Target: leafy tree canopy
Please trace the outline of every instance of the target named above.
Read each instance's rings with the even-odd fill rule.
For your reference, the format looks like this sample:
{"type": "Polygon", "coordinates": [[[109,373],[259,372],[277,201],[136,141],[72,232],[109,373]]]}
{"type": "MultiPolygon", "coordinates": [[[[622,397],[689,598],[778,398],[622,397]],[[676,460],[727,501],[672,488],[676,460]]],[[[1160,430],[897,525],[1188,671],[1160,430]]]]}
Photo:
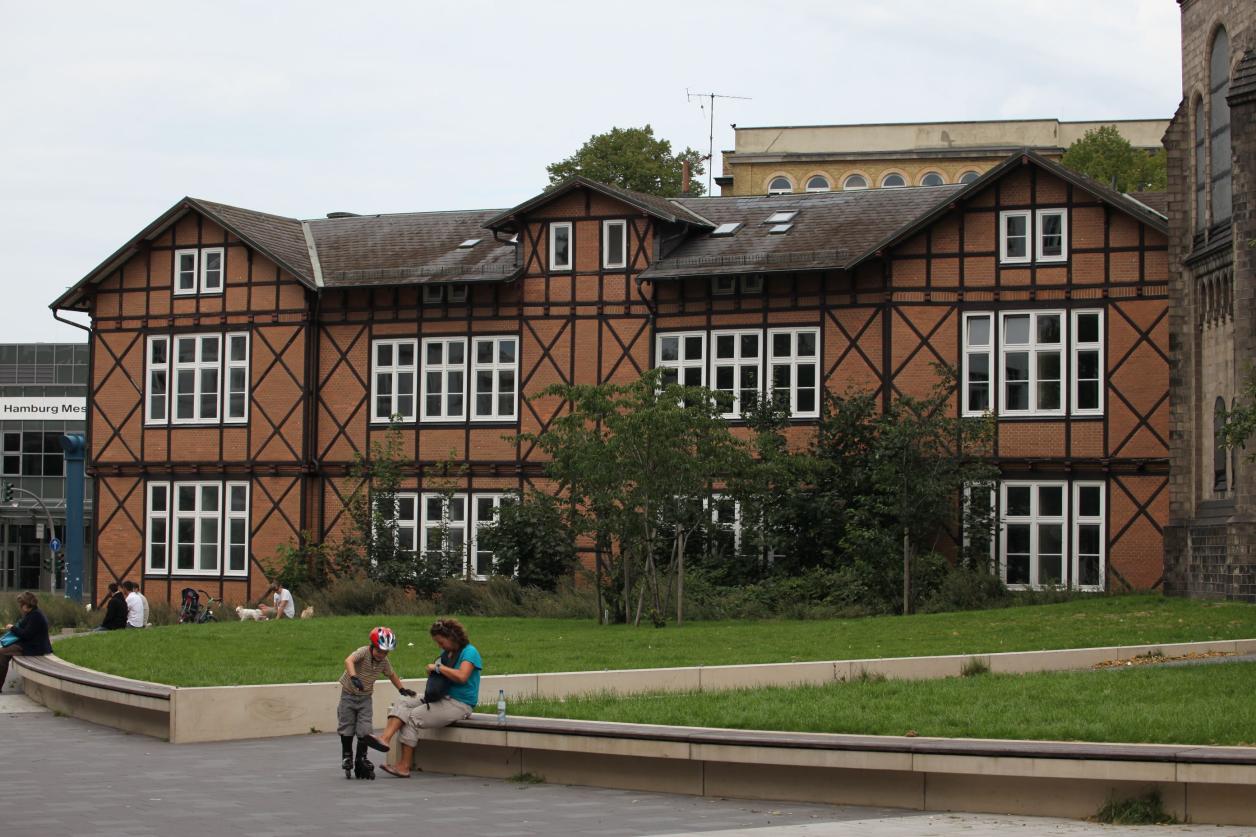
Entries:
{"type": "Polygon", "coordinates": [[[1112,186],[1121,192],[1152,191],[1164,190],[1167,186],[1167,170],[1165,152],[1161,148],[1150,154],[1133,146],[1120,133],[1115,126],[1109,125],[1087,131],[1084,136],[1068,147],[1061,161],[1064,165],[1107,186],[1112,186]]]}
{"type": "Polygon", "coordinates": [[[689,194],[702,195],[706,191],[700,178],[705,172],[703,154],[689,147],[675,154],[668,140],[655,137],[652,127],[648,124],[641,128],[612,128],[609,132],[594,135],[571,156],[547,166],[551,187],[577,175],[630,190],[667,197],[682,195],[682,164],[687,160],[691,166],[689,194]]]}

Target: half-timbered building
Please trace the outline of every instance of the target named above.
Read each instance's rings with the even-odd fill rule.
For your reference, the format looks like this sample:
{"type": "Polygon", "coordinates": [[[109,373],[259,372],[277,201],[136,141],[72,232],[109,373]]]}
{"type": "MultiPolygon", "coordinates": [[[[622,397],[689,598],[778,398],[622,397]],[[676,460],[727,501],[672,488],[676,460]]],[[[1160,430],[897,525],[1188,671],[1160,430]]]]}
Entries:
{"type": "Polygon", "coordinates": [[[557,382],[627,381],[656,366],[679,380],[728,392],[733,403],[770,392],[788,402],[798,438],[815,428],[823,391],[872,390],[884,399],[931,388],[937,361],[960,370],[957,412],[996,415],[1000,524],[994,559],[1009,585],[1146,588],[1159,583],[1167,474],[1166,245],[1163,215],[1025,150],[965,185],[730,198],[648,196],[577,178],[508,210],[335,216],[306,222],[189,198],[182,200],[52,304],[54,308],[90,312],[92,384],[88,434],[96,504],[95,582],[142,574],[148,595],[171,596],[192,582],[232,601],[258,595],[279,546],[302,535],[324,538],[342,530],[352,462],[393,425],[400,427],[409,468],[397,508],[400,538],[420,551],[443,519],[464,542],[475,576],[488,568],[475,536],[507,494],[544,482],[544,461],[517,433],[544,431],[564,407],[540,392],[557,382]],[[464,464],[457,492],[433,491],[434,475],[451,459],[464,464]]]}

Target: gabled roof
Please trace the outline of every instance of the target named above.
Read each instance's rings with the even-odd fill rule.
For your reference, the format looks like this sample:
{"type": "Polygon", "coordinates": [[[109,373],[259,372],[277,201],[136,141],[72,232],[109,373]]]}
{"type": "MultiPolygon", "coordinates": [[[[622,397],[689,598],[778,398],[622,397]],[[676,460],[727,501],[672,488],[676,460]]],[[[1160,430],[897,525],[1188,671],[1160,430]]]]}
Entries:
{"type": "Polygon", "coordinates": [[[513,279],[517,275],[516,246],[495,237],[484,225],[500,209],[438,212],[425,212],[354,216],[307,221],[316,246],[325,287],[337,287],[444,282],[470,283],[513,279]],[[477,239],[477,244],[460,249],[461,243],[477,239]]]}
{"type": "Polygon", "coordinates": [[[574,176],[526,201],[487,220],[485,225],[491,229],[515,230],[518,217],[574,190],[582,188],[588,189],[624,203],[667,223],[681,223],[702,228],[710,228],[714,226],[709,220],[686,208],[679,200],[638,192],[599,182],[580,176],[574,176]]]}
{"type": "Polygon", "coordinates": [[[1092,179],[1045,157],[1025,147],[953,194],[951,200],[942,203],[921,215],[869,248],[848,266],[853,267],[873,257],[885,249],[898,244],[937,221],[955,204],[974,195],[1015,168],[1027,163],[1035,164],[1154,229],[1167,234],[1167,219],[1148,206],[1122,193],[1104,186],[1092,179]]]}
{"type": "Polygon", "coordinates": [[[81,305],[85,287],[100,281],[141,250],[145,243],[157,238],[190,211],[199,211],[240,239],[247,245],[266,255],[304,284],[312,288],[316,285],[309,253],[304,246],[301,225],[298,220],[189,197],[185,197],[148,225],[122,247],[57,298],[50,307],[54,309],[73,309],[81,305]]]}

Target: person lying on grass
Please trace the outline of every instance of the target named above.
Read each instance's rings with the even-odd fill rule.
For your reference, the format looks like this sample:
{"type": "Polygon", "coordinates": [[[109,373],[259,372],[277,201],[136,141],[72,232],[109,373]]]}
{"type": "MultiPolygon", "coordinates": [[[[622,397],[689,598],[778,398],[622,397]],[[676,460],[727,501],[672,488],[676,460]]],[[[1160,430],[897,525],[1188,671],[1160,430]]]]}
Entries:
{"type": "Polygon", "coordinates": [[[341,695],[337,710],[337,720],[342,749],[342,768],[347,773],[352,772],[359,778],[373,778],[373,770],[366,756],[367,747],[371,746],[373,689],[375,681],[382,677],[387,677],[403,696],[415,696],[415,692],[406,688],[391,666],[388,657],[396,645],[396,637],[391,629],[381,626],[371,630],[369,644],[355,650],[344,661],[345,671],[340,679],[341,695]],[[356,760],[353,756],[352,747],[355,734],[358,742],[356,760]]]}
{"type": "Polygon", "coordinates": [[[479,685],[483,664],[478,650],[470,643],[464,628],[456,619],[435,620],[428,632],[442,653],[438,660],[426,666],[429,676],[429,685],[423,697],[401,698],[388,709],[389,720],[384,732],[369,742],[375,749],[388,750],[393,737],[400,732],[401,757],[396,766],[382,764],[383,771],[399,778],[407,778],[410,774],[420,730],[444,727],[470,717],[478,701],[479,685]],[[443,681],[448,681],[446,694],[438,697],[443,681]]]}

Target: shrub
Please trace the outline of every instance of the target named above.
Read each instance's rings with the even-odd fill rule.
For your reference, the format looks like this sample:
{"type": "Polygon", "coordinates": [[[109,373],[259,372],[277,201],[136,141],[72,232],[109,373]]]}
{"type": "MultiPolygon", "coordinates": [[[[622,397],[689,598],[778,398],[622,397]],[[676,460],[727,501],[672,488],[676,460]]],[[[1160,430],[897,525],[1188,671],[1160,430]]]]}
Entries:
{"type": "Polygon", "coordinates": [[[1094,817],[1097,822],[1108,824],[1133,825],[1173,824],[1177,821],[1164,810],[1163,803],[1159,791],[1154,790],[1145,795],[1118,801],[1115,797],[1109,799],[1094,817]]]}
{"type": "Polygon", "coordinates": [[[337,580],[324,589],[305,589],[297,591],[296,599],[306,605],[314,605],[316,613],[324,615],[369,615],[381,612],[385,603],[396,589],[374,580],[349,578],[337,580]]]}
{"type": "Polygon", "coordinates": [[[573,531],[568,527],[557,499],[550,495],[534,491],[528,493],[518,502],[503,503],[499,509],[496,521],[479,532],[480,545],[494,553],[494,571],[497,575],[516,578],[520,585],[554,592],[560,579],[571,571],[578,559],[573,531]]]}
{"type": "MultiPolygon", "coordinates": [[[[86,610],[84,606],[61,595],[35,591],[39,601],[39,607],[49,622],[51,632],[55,634],[63,628],[84,628],[89,627],[103,619],[103,615],[98,615],[86,610]]],[[[0,596],[0,628],[4,624],[16,623],[20,619],[21,614],[16,602],[16,593],[0,596]]]]}
{"type": "Polygon", "coordinates": [[[982,658],[974,657],[967,660],[962,667],[961,672],[961,677],[973,677],[991,673],[991,669],[987,660],[982,658]]]}
{"type": "Polygon", "coordinates": [[[1012,602],[1012,598],[1001,580],[991,573],[983,570],[956,568],[945,575],[920,608],[920,612],[929,613],[986,609],[1009,606],[1012,602]]]}
{"type": "Polygon", "coordinates": [[[281,583],[290,590],[309,588],[323,589],[330,585],[337,575],[335,562],[332,554],[336,549],[329,544],[314,542],[313,534],[306,532],[301,535],[300,543],[289,542],[282,545],[276,550],[276,558],[270,568],[269,574],[272,580],[281,583]]]}

